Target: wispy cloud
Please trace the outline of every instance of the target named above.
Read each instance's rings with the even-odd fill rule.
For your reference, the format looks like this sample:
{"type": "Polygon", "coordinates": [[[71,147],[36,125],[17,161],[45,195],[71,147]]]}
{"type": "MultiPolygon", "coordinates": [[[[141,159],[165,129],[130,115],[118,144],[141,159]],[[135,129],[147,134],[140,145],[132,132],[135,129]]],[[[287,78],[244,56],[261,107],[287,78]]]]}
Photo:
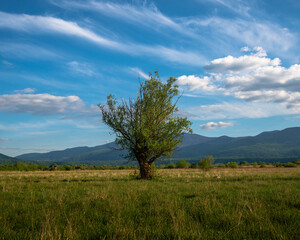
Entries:
{"type": "Polygon", "coordinates": [[[4,60],[0,61],[3,62],[1,63],[9,67],[13,67],[14,66],[11,62],[4,60]]]}
{"type": "Polygon", "coordinates": [[[64,0],[60,1],[52,0],[50,2],[60,7],[70,9],[75,9],[86,10],[100,13],[108,17],[112,18],[119,19],[123,22],[134,24],[138,26],[146,27],[155,31],[164,32],[166,29],[181,33],[179,34],[198,38],[198,35],[184,28],[184,26],[178,23],[171,18],[167,16],[160,12],[158,8],[153,4],[138,4],[118,3],[109,1],[105,2],[91,0],[85,1],[74,1],[64,0]]]}
{"type": "Polygon", "coordinates": [[[33,34],[41,34],[58,33],[63,35],[74,36],[90,41],[100,46],[108,48],[131,55],[144,56],[144,55],[157,57],[166,60],[170,62],[181,63],[190,65],[201,66],[206,63],[206,59],[201,55],[191,51],[182,50],[182,51],[158,45],[154,46],[150,46],[131,42],[127,43],[117,41],[103,37],[89,29],[79,26],[76,22],[68,21],[62,19],[49,16],[37,16],[22,14],[11,14],[3,12],[0,12],[0,28],[7,28],[30,33],[33,34]]]}
{"type": "Polygon", "coordinates": [[[205,124],[199,125],[200,129],[207,130],[211,130],[219,128],[224,128],[229,127],[234,125],[234,123],[230,122],[224,122],[221,121],[217,122],[209,122],[205,124]]]}
{"type": "Polygon", "coordinates": [[[30,88],[26,88],[22,90],[15,90],[14,93],[32,93],[36,92],[36,89],[30,88]]]}
{"type": "Polygon", "coordinates": [[[57,130],[53,131],[37,131],[29,132],[25,132],[25,134],[34,135],[45,135],[59,133],[64,131],[61,130],[57,130]]]}
{"type": "Polygon", "coordinates": [[[92,76],[96,74],[95,70],[88,64],[86,63],[81,63],[77,61],[72,61],[68,63],[68,65],[70,69],[71,70],[78,73],[89,76],[92,76]]]}
{"type": "Polygon", "coordinates": [[[136,76],[140,77],[144,79],[148,79],[149,77],[149,75],[144,72],[140,69],[136,67],[130,67],[128,68],[131,73],[132,73],[136,76]]]}
{"type": "Polygon", "coordinates": [[[5,142],[9,140],[8,138],[0,138],[0,143],[5,142]]]}
{"type": "Polygon", "coordinates": [[[248,118],[252,119],[259,118],[265,118],[273,116],[287,115],[294,114],[300,114],[300,107],[296,108],[286,108],[286,105],[282,103],[276,103],[254,102],[249,102],[247,103],[235,101],[231,102],[225,102],[216,104],[202,105],[195,107],[189,107],[185,109],[186,112],[191,113],[190,118],[194,120],[206,120],[227,119],[231,119],[248,118]]]}
{"type": "MultiPolygon", "coordinates": [[[[40,46],[38,46],[30,44],[22,43],[10,42],[6,42],[2,41],[1,43],[0,41],[0,54],[7,58],[26,59],[37,59],[41,60],[58,59],[62,57],[52,49],[53,50],[46,49],[40,46]]],[[[0,14],[0,22],[2,21],[1,18],[1,11],[0,14]]],[[[1,22],[0,24],[0,29],[1,27],[1,22]]]]}
{"type": "Polygon", "coordinates": [[[193,31],[199,31],[204,30],[208,31],[212,38],[217,37],[221,35],[225,45],[232,46],[232,40],[238,41],[240,45],[241,44],[247,45],[251,47],[260,46],[270,51],[276,51],[277,54],[286,55],[286,51],[290,50],[294,46],[296,46],[297,40],[296,36],[287,29],[276,24],[276,23],[264,21],[259,21],[259,19],[253,20],[252,18],[248,19],[236,18],[232,19],[228,19],[214,16],[209,18],[203,19],[191,18],[184,22],[187,27],[195,30],[193,31]]]}

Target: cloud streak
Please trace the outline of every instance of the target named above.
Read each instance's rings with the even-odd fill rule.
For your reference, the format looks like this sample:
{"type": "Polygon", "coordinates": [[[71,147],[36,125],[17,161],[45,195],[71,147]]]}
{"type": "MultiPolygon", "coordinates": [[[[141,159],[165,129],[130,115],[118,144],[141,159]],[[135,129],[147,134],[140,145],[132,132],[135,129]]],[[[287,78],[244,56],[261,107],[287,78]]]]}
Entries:
{"type": "Polygon", "coordinates": [[[205,130],[213,130],[219,128],[224,128],[229,127],[235,125],[231,122],[224,122],[220,121],[218,122],[209,122],[205,124],[199,125],[200,129],[205,130]]]}
{"type": "Polygon", "coordinates": [[[7,94],[5,95],[0,95],[0,111],[15,113],[28,113],[34,115],[50,115],[72,113],[89,112],[94,111],[93,106],[87,107],[81,99],[77,96],[65,96],[67,97],[60,96],[56,96],[48,94],[13,94],[9,95],[7,94]]]}
{"type": "Polygon", "coordinates": [[[79,26],[76,22],[68,21],[62,19],[49,16],[36,16],[24,14],[13,14],[2,12],[0,12],[0,28],[9,29],[25,32],[32,34],[43,34],[56,33],[69,36],[75,36],[94,43],[103,47],[121,52],[131,55],[144,56],[144,55],[158,57],[171,62],[180,63],[198,66],[202,66],[206,61],[205,57],[190,51],[178,51],[178,50],[159,45],[151,46],[130,42],[126,43],[106,38],[89,29],[79,26]]]}
{"type": "Polygon", "coordinates": [[[5,142],[9,140],[8,138],[0,138],[0,143],[1,143],[5,142]]]}

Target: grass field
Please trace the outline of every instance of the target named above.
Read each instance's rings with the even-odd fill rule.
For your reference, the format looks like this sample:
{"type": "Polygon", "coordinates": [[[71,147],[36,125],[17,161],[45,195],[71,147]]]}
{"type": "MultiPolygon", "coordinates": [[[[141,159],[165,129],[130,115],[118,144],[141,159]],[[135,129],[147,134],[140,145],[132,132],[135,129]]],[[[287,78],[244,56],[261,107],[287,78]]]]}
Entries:
{"type": "Polygon", "coordinates": [[[0,239],[289,239],[300,239],[300,167],[296,168],[258,168],[214,169],[207,171],[196,169],[168,169],[157,170],[155,179],[150,181],[135,180],[133,170],[60,171],[44,172],[39,171],[31,172],[0,172],[0,239]]]}

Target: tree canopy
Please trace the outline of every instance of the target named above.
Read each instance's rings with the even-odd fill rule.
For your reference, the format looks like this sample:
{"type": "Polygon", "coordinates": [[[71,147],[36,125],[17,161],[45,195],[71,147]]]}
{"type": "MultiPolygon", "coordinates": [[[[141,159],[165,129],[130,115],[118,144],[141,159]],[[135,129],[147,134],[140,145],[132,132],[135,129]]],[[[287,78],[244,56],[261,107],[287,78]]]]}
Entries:
{"type": "Polygon", "coordinates": [[[193,131],[190,129],[191,122],[184,117],[177,116],[178,109],[176,105],[179,98],[174,99],[179,93],[176,83],[177,78],[170,77],[165,84],[162,82],[157,71],[153,74],[149,73],[149,79],[140,82],[140,87],[136,98],[132,98],[127,101],[123,98],[119,103],[113,95],[107,96],[107,105],[98,105],[102,113],[102,121],[106,124],[113,130],[116,135],[116,142],[122,150],[127,150],[128,154],[126,157],[139,163],[140,169],[140,175],[142,179],[151,179],[151,164],[158,159],[171,154],[173,150],[182,139],[184,133],[193,131]]]}

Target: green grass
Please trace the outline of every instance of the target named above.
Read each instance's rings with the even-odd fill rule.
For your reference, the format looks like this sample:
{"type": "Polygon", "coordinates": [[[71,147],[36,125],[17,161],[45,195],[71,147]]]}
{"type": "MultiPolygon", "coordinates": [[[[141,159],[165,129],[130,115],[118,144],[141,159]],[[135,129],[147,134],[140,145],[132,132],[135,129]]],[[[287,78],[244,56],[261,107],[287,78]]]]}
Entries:
{"type": "Polygon", "coordinates": [[[158,170],[156,179],[149,181],[136,180],[133,176],[133,170],[76,171],[32,172],[0,172],[0,239],[290,239],[300,239],[300,168],[287,169],[283,168],[239,168],[237,169],[214,169],[210,171],[204,171],[197,169],[184,169],[158,170]]]}

